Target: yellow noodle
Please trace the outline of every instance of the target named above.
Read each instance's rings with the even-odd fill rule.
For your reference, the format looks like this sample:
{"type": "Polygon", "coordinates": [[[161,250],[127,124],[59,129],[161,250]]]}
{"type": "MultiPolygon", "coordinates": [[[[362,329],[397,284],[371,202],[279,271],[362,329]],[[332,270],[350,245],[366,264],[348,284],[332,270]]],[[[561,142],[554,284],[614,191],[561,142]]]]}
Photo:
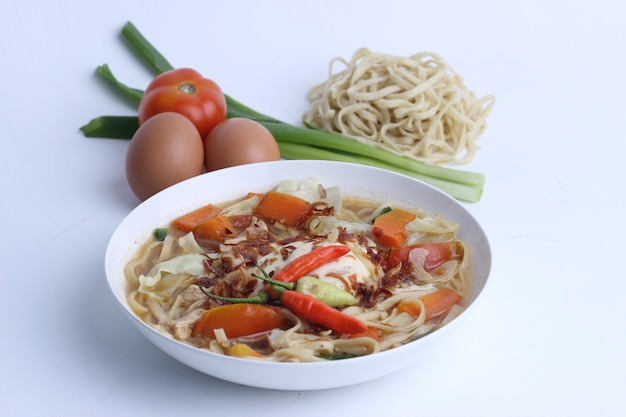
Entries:
{"type": "Polygon", "coordinates": [[[305,122],[323,130],[340,134],[371,145],[423,162],[435,164],[453,163],[464,164],[472,160],[478,147],[476,141],[486,129],[486,120],[493,107],[495,99],[492,95],[479,98],[465,86],[463,80],[442,57],[432,53],[422,52],[409,57],[400,57],[371,52],[364,47],[356,51],[349,62],[341,58],[334,58],[329,65],[329,77],[327,81],[313,87],[307,94],[312,108],[302,116],[305,122]],[[333,68],[336,63],[342,63],[346,68],[334,74],[333,68]]]}
{"type": "Polygon", "coordinates": [[[145,307],[142,303],[137,300],[138,291],[133,291],[127,295],[127,301],[129,306],[134,313],[143,318],[148,312],[149,314],[149,309],[145,307]]]}

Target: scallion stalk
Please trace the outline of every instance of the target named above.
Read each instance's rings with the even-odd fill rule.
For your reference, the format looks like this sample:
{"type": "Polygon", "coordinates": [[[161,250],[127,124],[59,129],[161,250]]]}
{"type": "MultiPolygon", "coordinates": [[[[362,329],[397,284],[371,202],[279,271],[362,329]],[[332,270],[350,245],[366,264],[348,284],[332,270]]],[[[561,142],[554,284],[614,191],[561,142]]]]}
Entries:
{"type": "Polygon", "coordinates": [[[447,193],[454,198],[470,202],[476,202],[480,200],[484,189],[480,186],[464,184],[450,181],[430,176],[420,174],[413,171],[400,168],[389,164],[382,161],[363,156],[347,153],[341,153],[334,151],[313,146],[278,141],[281,156],[287,159],[320,160],[329,160],[360,164],[389,170],[415,178],[431,185],[447,193]]]}
{"type": "Polygon", "coordinates": [[[134,134],[139,127],[138,118],[137,116],[101,116],[91,120],[90,122],[80,128],[80,129],[86,137],[99,138],[126,139],[131,139],[134,134]]]}
{"type": "Polygon", "coordinates": [[[227,118],[239,117],[243,117],[253,119],[259,122],[279,123],[286,124],[279,120],[263,114],[256,111],[252,109],[238,101],[226,94],[224,94],[227,104],[227,118]]]}
{"type": "Polygon", "coordinates": [[[174,68],[162,54],[147,40],[131,22],[127,22],[122,29],[122,35],[133,47],[135,52],[137,52],[149,66],[152,71],[157,75],[164,72],[174,69],[174,68]]]}
{"type": "Polygon", "coordinates": [[[129,87],[117,80],[117,78],[115,77],[107,64],[103,64],[98,67],[96,71],[98,75],[99,75],[110,82],[114,85],[123,93],[133,101],[137,107],[143,95],[143,90],[138,89],[129,87]]]}
{"type": "MultiPolygon", "coordinates": [[[[319,135],[308,135],[312,133],[324,133],[281,123],[260,121],[272,134],[277,140],[282,158],[289,159],[327,160],[355,163],[391,170],[418,179],[438,188],[455,198],[470,202],[478,202],[482,195],[483,189],[481,184],[456,181],[449,178],[448,171],[455,173],[461,173],[462,171],[443,169],[443,175],[438,177],[433,174],[440,170],[422,172],[418,170],[407,168],[376,158],[350,151],[350,149],[342,150],[342,145],[328,148],[324,147],[324,141],[319,142],[321,146],[316,146],[315,138],[319,135]]],[[[138,120],[136,116],[101,116],[92,120],[81,129],[86,137],[103,137],[108,138],[131,139],[138,127],[138,120]]],[[[336,137],[339,139],[349,141],[348,145],[358,144],[363,146],[367,146],[346,138],[336,137]]],[[[333,137],[337,135],[327,134],[333,137]]]]}
{"type": "Polygon", "coordinates": [[[314,129],[303,128],[282,123],[260,122],[270,130],[278,142],[295,143],[309,145],[321,148],[348,153],[360,157],[366,157],[383,162],[391,169],[395,168],[429,177],[436,178],[447,181],[482,187],[484,183],[484,176],[479,173],[453,169],[422,163],[342,136],[314,129]]]}

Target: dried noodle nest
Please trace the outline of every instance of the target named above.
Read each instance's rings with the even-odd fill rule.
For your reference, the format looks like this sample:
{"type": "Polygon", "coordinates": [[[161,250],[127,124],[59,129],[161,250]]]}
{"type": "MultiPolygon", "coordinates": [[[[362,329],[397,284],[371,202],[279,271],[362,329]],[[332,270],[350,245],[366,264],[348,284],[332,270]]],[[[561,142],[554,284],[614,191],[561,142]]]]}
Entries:
{"type": "Polygon", "coordinates": [[[472,160],[477,149],[476,141],[486,129],[486,120],[494,104],[494,97],[490,95],[479,98],[463,84],[463,80],[444,59],[433,53],[421,53],[408,57],[399,57],[378,53],[363,48],[356,51],[349,63],[341,58],[332,59],[329,66],[329,80],[309,90],[308,98],[312,105],[310,110],[302,116],[306,123],[326,131],[335,133],[424,162],[434,164],[456,163],[465,164],[472,160]],[[338,61],[346,66],[344,70],[333,74],[333,67],[338,61]]]}

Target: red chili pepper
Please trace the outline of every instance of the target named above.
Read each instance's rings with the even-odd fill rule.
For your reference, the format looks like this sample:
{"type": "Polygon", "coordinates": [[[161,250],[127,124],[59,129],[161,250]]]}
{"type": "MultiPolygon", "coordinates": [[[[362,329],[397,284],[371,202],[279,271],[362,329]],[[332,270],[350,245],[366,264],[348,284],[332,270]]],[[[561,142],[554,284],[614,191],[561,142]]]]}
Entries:
{"type": "Polygon", "coordinates": [[[336,332],[348,334],[360,333],[367,330],[367,325],[363,322],[355,317],[351,316],[331,307],[307,294],[298,292],[291,290],[285,290],[279,287],[271,286],[277,294],[282,304],[291,310],[299,317],[316,323],[336,332]]]}
{"type": "Polygon", "coordinates": [[[367,325],[360,320],[330,306],[308,294],[298,292],[294,290],[288,290],[281,286],[274,284],[269,284],[257,296],[246,298],[239,298],[223,297],[212,294],[206,291],[201,287],[202,290],[208,297],[234,303],[265,304],[272,300],[278,299],[285,307],[289,309],[300,318],[314,322],[336,332],[348,334],[361,333],[367,330],[367,325]]]}
{"type": "Polygon", "coordinates": [[[304,275],[317,268],[348,253],[351,250],[346,246],[338,245],[320,247],[306,254],[299,257],[287,265],[273,276],[273,279],[277,281],[290,282],[294,282],[304,275]]]}
{"type": "Polygon", "coordinates": [[[353,305],[357,302],[356,297],[350,293],[331,283],[328,283],[312,276],[304,276],[300,278],[295,282],[290,282],[278,281],[270,278],[264,269],[258,266],[264,276],[251,275],[269,283],[265,288],[264,292],[269,293],[271,298],[276,299],[278,297],[271,287],[271,284],[281,287],[287,290],[293,290],[298,292],[307,294],[320,301],[332,307],[353,305]]]}

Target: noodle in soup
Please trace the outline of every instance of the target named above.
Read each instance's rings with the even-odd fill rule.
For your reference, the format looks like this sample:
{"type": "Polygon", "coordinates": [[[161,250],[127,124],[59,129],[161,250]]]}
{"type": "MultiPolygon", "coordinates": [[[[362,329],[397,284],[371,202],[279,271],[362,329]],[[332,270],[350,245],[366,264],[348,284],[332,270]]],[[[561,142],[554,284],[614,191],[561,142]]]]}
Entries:
{"type": "MultiPolygon", "coordinates": [[[[325,187],[313,177],[303,181],[289,180],[279,183],[272,191],[305,201],[312,209],[297,225],[287,225],[283,218],[277,220],[260,213],[259,207],[268,193],[250,193],[235,201],[219,204],[211,217],[224,216],[232,230],[217,239],[208,239],[195,229],[181,228],[172,221],[159,231],[166,237],[147,241],[125,267],[128,303],[135,314],[155,329],[181,342],[217,353],[278,362],[306,362],[348,358],[376,353],[402,345],[423,336],[444,325],[460,313],[469,294],[471,279],[471,256],[468,246],[458,238],[459,225],[436,214],[431,214],[414,207],[400,207],[392,202],[366,201],[344,195],[338,187],[325,187]],[[346,246],[349,250],[338,258],[321,264],[303,274],[307,280],[329,284],[339,293],[348,295],[353,301],[331,307],[364,323],[367,330],[354,334],[340,332],[307,318],[282,304],[279,298],[266,300],[268,305],[282,315],[284,325],[250,334],[229,336],[228,329],[218,328],[211,332],[199,333],[196,328],[207,312],[232,303],[214,297],[236,298],[241,303],[267,293],[270,285],[261,277],[277,277],[278,272],[313,250],[327,246],[346,246]],[[406,237],[399,248],[382,247],[373,231],[373,221],[391,208],[412,214],[405,228],[406,237]],[[438,296],[444,293],[456,297],[453,302],[438,296]]],[[[310,293],[314,297],[328,303],[316,293],[310,293]]]]}

